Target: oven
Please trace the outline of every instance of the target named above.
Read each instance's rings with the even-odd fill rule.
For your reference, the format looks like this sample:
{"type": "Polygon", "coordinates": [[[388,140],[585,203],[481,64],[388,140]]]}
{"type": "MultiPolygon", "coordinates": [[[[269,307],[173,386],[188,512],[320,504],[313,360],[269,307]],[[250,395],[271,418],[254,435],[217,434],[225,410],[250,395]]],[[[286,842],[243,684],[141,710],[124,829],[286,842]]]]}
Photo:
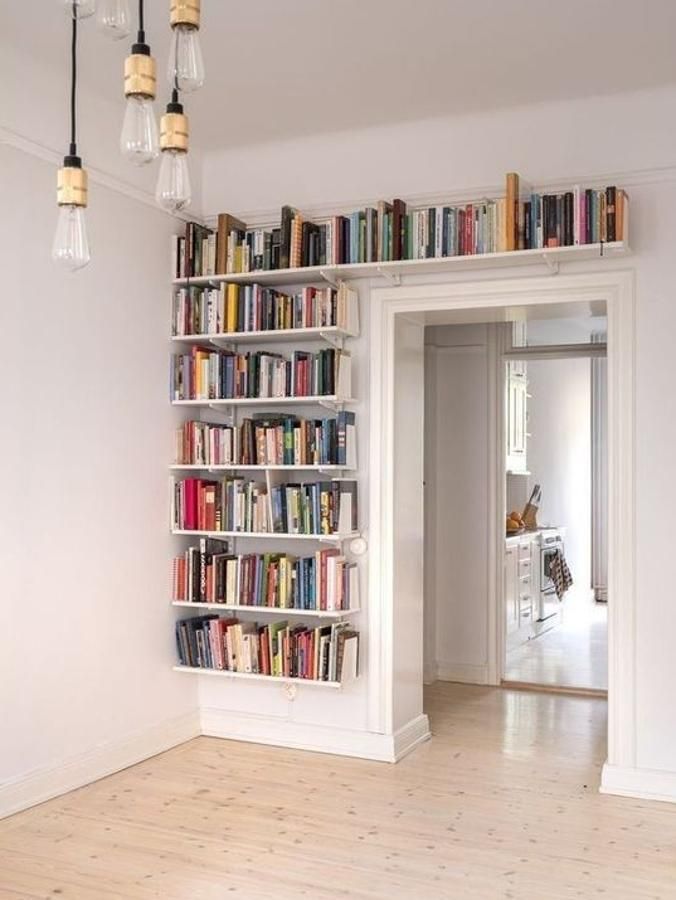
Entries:
{"type": "Polygon", "coordinates": [[[558,616],[561,606],[557,596],[554,584],[551,577],[551,562],[556,552],[564,550],[563,538],[559,529],[542,529],[539,537],[540,551],[538,606],[537,622],[546,623],[552,627],[557,621],[554,617],[558,616]]]}

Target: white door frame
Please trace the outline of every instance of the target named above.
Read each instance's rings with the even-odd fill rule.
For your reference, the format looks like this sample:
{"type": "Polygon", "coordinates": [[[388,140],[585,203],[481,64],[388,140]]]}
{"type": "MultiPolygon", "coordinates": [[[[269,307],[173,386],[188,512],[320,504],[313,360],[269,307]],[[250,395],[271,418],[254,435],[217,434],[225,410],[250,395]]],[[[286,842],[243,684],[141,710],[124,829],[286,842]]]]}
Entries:
{"type": "MultiPolygon", "coordinates": [[[[635,342],[634,321],[634,272],[624,269],[586,271],[586,273],[419,284],[372,289],[370,304],[370,443],[369,662],[369,718],[371,729],[392,734],[394,685],[393,678],[394,589],[393,580],[393,465],[395,446],[393,422],[394,334],[395,315],[405,314],[424,322],[425,312],[488,308],[505,310],[505,319],[509,319],[508,307],[576,302],[606,301],[608,330],[609,570],[608,638],[609,642],[608,739],[608,766],[635,767],[635,676],[635,618],[634,371],[635,342]]],[[[496,532],[489,576],[490,605],[494,612],[489,621],[489,647],[498,670],[502,641],[502,624],[497,612],[499,578],[503,578],[497,515],[493,517],[496,532]]]]}

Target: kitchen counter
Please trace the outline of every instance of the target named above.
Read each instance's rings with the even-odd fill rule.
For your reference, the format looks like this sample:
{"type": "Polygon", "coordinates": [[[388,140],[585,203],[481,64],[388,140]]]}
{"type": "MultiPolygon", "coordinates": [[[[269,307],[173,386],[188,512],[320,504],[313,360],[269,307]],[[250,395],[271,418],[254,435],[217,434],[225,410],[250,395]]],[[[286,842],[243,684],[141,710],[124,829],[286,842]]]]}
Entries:
{"type": "Polygon", "coordinates": [[[531,540],[537,540],[539,532],[537,531],[526,531],[514,534],[506,534],[505,538],[507,546],[515,545],[521,541],[531,540]]]}

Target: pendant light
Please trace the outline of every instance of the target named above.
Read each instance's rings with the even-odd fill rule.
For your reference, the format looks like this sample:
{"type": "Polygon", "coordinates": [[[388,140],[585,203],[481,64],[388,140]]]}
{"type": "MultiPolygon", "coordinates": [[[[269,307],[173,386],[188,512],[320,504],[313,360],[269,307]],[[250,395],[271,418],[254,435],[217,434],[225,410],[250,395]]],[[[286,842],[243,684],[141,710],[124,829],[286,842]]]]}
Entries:
{"type": "Polygon", "coordinates": [[[121,151],[125,158],[137,165],[147,164],[159,155],[159,140],[153,104],[156,94],[156,73],[155,60],[150,54],[150,48],[145,41],[144,18],[144,0],[139,0],[139,28],[136,43],[132,45],[131,54],[125,59],[124,76],[124,89],[127,100],[120,141],[121,151]]]}
{"type": "Polygon", "coordinates": [[[96,7],[96,0],[60,0],[65,12],[69,18],[76,18],[80,19],[88,17],[94,14],[96,7]]]}
{"type": "Polygon", "coordinates": [[[57,176],[57,201],[59,209],[57,225],[52,248],[52,258],[68,270],[75,271],[87,265],[90,260],[90,253],[86,228],[85,211],[87,204],[87,174],[77,153],[76,134],[77,41],[78,3],[72,0],[71,5],[72,24],[71,59],[70,119],[71,129],[69,151],[57,176]]]}
{"type": "Polygon", "coordinates": [[[131,31],[131,18],[129,4],[129,0],[99,0],[99,8],[97,22],[99,28],[105,35],[113,40],[119,40],[128,36],[131,31]]]}
{"type": "Polygon", "coordinates": [[[170,22],[172,29],[172,40],[169,55],[167,75],[169,84],[176,87],[183,92],[190,92],[198,89],[203,85],[205,78],[204,64],[199,39],[200,17],[200,0],[171,0],[170,11],[170,22]]]}
{"type": "Polygon", "coordinates": [[[160,130],[161,162],[156,191],[156,199],[159,205],[170,212],[175,213],[189,205],[191,201],[191,189],[187,159],[189,136],[189,128],[188,119],[179,100],[178,91],[174,88],[171,101],[166,108],[166,114],[162,116],[160,130]]]}

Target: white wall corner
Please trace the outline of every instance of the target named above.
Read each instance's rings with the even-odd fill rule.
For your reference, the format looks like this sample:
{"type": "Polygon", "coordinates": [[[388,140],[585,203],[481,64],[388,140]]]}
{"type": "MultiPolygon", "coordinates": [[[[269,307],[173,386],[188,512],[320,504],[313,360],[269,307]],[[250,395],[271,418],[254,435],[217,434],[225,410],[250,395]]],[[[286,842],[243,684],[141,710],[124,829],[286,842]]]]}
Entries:
{"type": "Polygon", "coordinates": [[[8,816],[94,782],[168,750],[200,735],[199,714],[197,710],[159,723],[121,739],[105,743],[49,767],[37,770],[0,785],[0,818],[8,816]]]}
{"type": "Polygon", "coordinates": [[[601,793],[646,800],[676,803],[676,772],[616,766],[605,763],[602,772],[601,784],[599,789],[601,793]]]}
{"type": "Polygon", "coordinates": [[[201,708],[202,735],[298,750],[331,754],[384,762],[396,762],[430,736],[427,716],[423,715],[404,726],[393,735],[295,722],[285,718],[227,711],[215,708],[201,708]]]}
{"type": "Polygon", "coordinates": [[[437,679],[441,681],[471,684],[478,685],[487,685],[491,683],[489,679],[489,666],[486,664],[465,664],[439,660],[437,666],[437,679]]]}

